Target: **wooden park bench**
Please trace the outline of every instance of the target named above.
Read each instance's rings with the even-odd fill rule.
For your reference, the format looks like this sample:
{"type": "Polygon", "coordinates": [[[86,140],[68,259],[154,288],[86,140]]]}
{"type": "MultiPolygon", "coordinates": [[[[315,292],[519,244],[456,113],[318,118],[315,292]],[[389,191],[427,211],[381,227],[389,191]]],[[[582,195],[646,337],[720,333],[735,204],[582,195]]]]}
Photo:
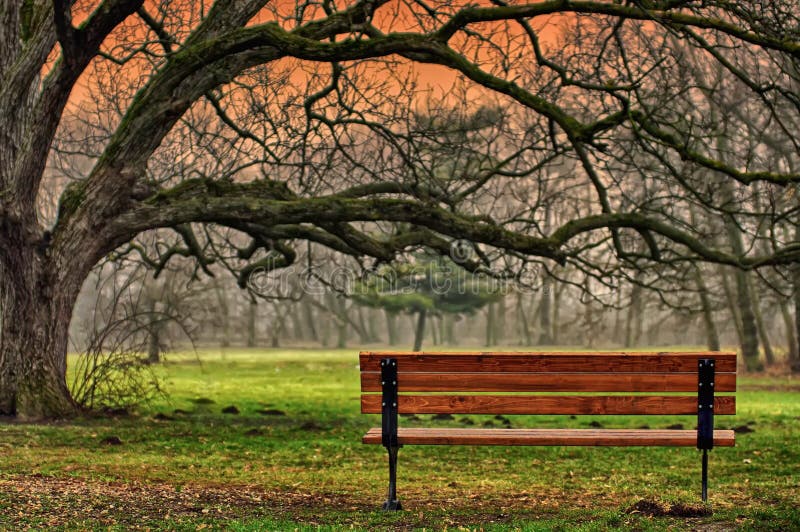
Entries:
{"type": "Polygon", "coordinates": [[[716,446],[734,446],[733,430],[713,430],[714,414],[735,414],[735,397],[714,392],[734,392],[736,388],[736,354],[729,352],[540,352],[518,353],[489,352],[433,353],[362,352],[360,356],[362,414],[382,414],[382,426],[369,430],[363,438],[364,444],[383,444],[389,454],[389,488],[384,510],[401,510],[396,490],[397,450],[404,445],[600,446],[695,446],[702,451],[702,500],[707,501],[708,450],[716,446]],[[425,414],[656,415],[697,415],[697,430],[646,429],[486,428],[402,428],[398,426],[398,414],[425,414]],[[594,392],[634,392],[639,395],[602,395],[594,392]],[[673,396],[672,392],[691,392],[673,396]]]}

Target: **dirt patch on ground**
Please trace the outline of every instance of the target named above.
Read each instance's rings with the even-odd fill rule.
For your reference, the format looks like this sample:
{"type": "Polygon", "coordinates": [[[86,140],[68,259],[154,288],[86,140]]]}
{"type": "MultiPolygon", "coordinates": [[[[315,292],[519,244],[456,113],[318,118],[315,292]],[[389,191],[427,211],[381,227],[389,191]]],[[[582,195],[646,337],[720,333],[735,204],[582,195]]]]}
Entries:
{"type": "MultiPolygon", "coordinates": [[[[178,486],[162,483],[137,481],[119,482],[71,477],[55,477],[39,475],[18,475],[0,479],[0,529],[45,528],[88,528],[116,526],[126,529],[203,528],[226,529],[234,519],[250,520],[262,518],[286,519],[312,526],[335,523],[344,527],[393,529],[446,528],[472,527],[491,524],[501,525],[515,521],[534,521],[559,515],[563,508],[618,508],[618,496],[604,492],[566,494],[559,490],[540,489],[509,494],[477,492],[454,481],[449,489],[433,494],[423,489],[407,489],[403,496],[404,512],[389,515],[377,512],[382,494],[310,492],[289,489],[267,490],[257,486],[189,484],[178,486]]],[[[622,513],[652,516],[697,517],[711,514],[705,506],[664,505],[654,501],[640,501],[622,513]]]]}
{"type": "Polygon", "coordinates": [[[626,513],[633,514],[639,514],[651,517],[703,517],[712,515],[712,511],[710,507],[703,505],[695,505],[679,503],[671,505],[667,505],[658,501],[644,499],[637,502],[628,509],[626,513]]]}
{"type": "Polygon", "coordinates": [[[558,513],[559,506],[566,504],[582,507],[599,505],[616,506],[610,496],[593,497],[576,494],[566,500],[562,492],[519,492],[514,495],[477,493],[454,482],[454,488],[435,495],[421,488],[405,490],[403,498],[404,512],[393,514],[377,513],[383,494],[308,493],[297,490],[267,490],[254,486],[188,484],[179,486],[163,483],[136,481],[120,482],[72,477],[56,477],[40,475],[17,475],[0,479],[0,529],[49,528],[88,528],[116,526],[126,529],[161,529],[208,524],[207,528],[225,529],[232,519],[249,520],[263,518],[286,519],[312,526],[336,523],[345,527],[409,530],[423,528],[455,528],[507,523],[516,520],[535,520],[558,513]]]}
{"type": "Polygon", "coordinates": [[[38,475],[0,479],[0,500],[7,509],[3,512],[11,524],[38,524],[53,527],[89,521],[102,525],[144,526],[170,519],[180,521],[184,517],[205,518],[215,521],[223,521],[237,518],[293,514],[309,508],[352,509],[354,501],[341,496],[283,491],[278,492],[261,490],[252,487],[228,486],[221,487],[188,485],[176,486],[165,484],[134,482],[107,482],[68,477],[60,478],[38,475]]]}

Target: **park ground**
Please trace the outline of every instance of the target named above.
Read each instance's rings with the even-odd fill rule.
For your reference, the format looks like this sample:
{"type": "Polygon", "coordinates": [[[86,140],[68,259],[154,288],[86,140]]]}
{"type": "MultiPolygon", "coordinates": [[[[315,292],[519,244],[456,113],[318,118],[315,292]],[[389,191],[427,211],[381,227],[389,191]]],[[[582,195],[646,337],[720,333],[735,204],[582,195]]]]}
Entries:
{"type": "MultiPolygon", "coordinates": [[[[710,456],[710,505],[700,504],[700,456],[694,448],[582,448],[406,447],[400,451],[399,492],[405,511],[387,514],[377,510],[385,495],[386,465],[383,448],[360,444],[361,435],[380,418],[359,413],[359,384],[356,350],[210,350],[197,353],[169,355],[160,372],[167,395],[133,413],[48,424],[0,423],[0,529],[303,530],[310,529],[629,530],[799,530],[800,521],[800,378],[790,375],[750,376],[740,378],[736,416],[718,418],[716,427],[737,429],[737,447],[715,449],[710,456]]],[[[618,427],[694,425],[693,417],[511,416],[511,426],[618,427]]],[[[401,425],[463,426],[465,419],[437,420],[402,418],[401,425]]],[[[489,416],[472,416],[475,425],[505,426],[506,421],[489,416]]]]}

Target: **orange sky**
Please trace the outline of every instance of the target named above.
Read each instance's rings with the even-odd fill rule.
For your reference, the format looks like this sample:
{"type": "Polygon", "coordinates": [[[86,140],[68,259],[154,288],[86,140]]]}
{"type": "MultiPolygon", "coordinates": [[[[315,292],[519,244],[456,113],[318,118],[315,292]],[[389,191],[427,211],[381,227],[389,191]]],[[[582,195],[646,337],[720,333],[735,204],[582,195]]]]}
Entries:
{"type": "MultiPolygon", "coordinates": [[[[119,67],[106,60],[99,60],[95,65],[101,68],[89,68],[76,86],[71,99],[72,105],[79,107],[87,100],[96,89],[99,80],[112,78],[137,80],[149,69],[149,65],[141,60],[119,67]]],[[[410,67],[416,73],[421,89],[430,89],[434,96],[444,96],[449,94],[458,76],[451,70],[437,65],[421,64],[414,64],[410,67]]],[[[406,4],[398,1],[382,6],[373,23],[384,32],[414,30],[413,23],[406,4]]],[[[122,55],[120,45],[125,42],[125,34],[133,35],[135,40],[141,42],[144,38],[146,31],[140,19],[134,16],[129,18],[117,31],[109,37],[104,45],[104,51],[122,55]]],[[[294,12],[297,2],[292,0],[280,0],[268,3],[259,15],[253,19],[252,23],[260,23],[289,16],[294,12]]],[[[537,20],[536,27],[543,46],[554,45],[562,27],[563,17],[552,16],[547,19],[537,20]]],[[[73,19],[78,25],[98,2],[87,2],[75,3],[73,19]]],[[[305,20],[324,16],[318,5],[316,13],[310,11],[306,13],[305,20]]],[[[157,12],[151,0],[147,0],[145,6],[152,15],[157,12]]],[[[186,13],[186,19],[196,18],[197,14],[186,13]]],[[[482,1],[478,4],[491,5],[486,1],[482,1]]],[[[381,75],[381,70],[376,70],[376,75],[381,75]]],[[[497,35],[505,35],[502,31],[497,35]]]]}

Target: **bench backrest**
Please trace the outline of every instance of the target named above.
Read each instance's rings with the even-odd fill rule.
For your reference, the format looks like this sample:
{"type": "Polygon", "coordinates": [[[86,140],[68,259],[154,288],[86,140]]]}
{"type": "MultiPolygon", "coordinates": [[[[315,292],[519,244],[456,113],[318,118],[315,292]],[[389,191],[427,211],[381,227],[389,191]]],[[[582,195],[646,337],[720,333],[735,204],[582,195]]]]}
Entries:
{"type": "Polygon", "coordinates": [[[363,413],[382,413],[382,396],[381,361],[387,359],[397,360],[398,412],[402,413],[544,414],[670,414],[698,414],[699,367],[702,360],[713,359],[714,415],[735,414],[735,397],[718,393],[736,391],[736,354],[732,352],[512,352],[439,353],[361,352],[360,357],[361,383],[361,405],[363,413]],[[673,395],[615,395],[619,392],[659,392],[673,395]],[[614,392],[614,395],[585,394],[588,392],[614,392]],[[553,395],[553,392],[579,393],[582,395],[553,395]],[[675,392],[691,392],[685,395],[674,395],[675,392]]]}

